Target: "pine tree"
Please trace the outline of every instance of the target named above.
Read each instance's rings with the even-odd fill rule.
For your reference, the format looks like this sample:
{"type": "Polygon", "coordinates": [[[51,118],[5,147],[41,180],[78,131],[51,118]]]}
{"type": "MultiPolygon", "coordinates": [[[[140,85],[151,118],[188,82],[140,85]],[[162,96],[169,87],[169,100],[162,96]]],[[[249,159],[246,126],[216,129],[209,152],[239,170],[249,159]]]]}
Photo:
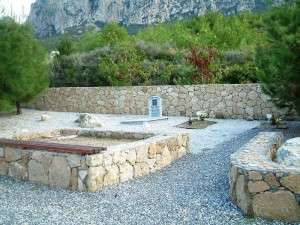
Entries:
{"type": "Polygon", "coordinates": [[[270,95],[275,104],[280,107],[287,107],[291,110],[295,110],[300,116],[300,0],[297,0],[294,4],[273,10],[265,19],[266,28],[269,39],[269,44],[262,48],[258,49],[257,56],[257,62],[262,71],[260,78],[264,92],[270,95]]]}
{"type": "Polygon", "coordinates": [[[8,18],[0,19],[0,111],[6,110],[8,106],[16,105],[17,114],[21,114],[21,103],[26,103],[32,99],[45,88],[48,86],[48,73],[46,58],[46,53],[34,36],[33,32],[30,26],[26,24],[19,24],[8,18]]]}

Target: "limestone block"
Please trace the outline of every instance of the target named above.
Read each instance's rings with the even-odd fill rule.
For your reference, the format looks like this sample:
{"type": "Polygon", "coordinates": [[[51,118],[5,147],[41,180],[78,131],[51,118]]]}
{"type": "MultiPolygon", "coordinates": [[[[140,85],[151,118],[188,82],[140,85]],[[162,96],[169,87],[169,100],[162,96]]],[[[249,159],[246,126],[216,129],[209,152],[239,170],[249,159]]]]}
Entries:
{"type": "Polygon", "coordinates": [[[70,186],[71,190],[77,190],[78,186],[78,169],[76,168],[72,168],[71,171],[70,186]]]}
{"type": "Polygon", "coordinates": [[[4,150],[4,148],[2,147],[0,147],[0,158],[5,157],[4,150]]]}
{"type": "Polygon", "coordinates": [[[16,162],[11,162],[13,163],[9,163],[8,177],[9,176],[10,176],[15,178],[24,180],[28,179],[28,173],[26,165],[16,162]]]}
{"type": "Polygon", "coordinates": [[[149,147],[147,146],[141,146],[137,148],[136,151],[136,162],[145,162],[147,160],[148,156],[148,151],[149,147]]]}
{"type": "Polygon", "coordinates": [[[294,195],[288,191],[278,191],[276,192],[265,192],[254,196],[253,201],[253,210],[255,215],[260,217],[272,219],[277,219],[295,221],[300,219],[300,206],[296,200],[294,195]]]}
{"type": "Polygon", "coordinates": [[[67,160],[69,164],[70,167],[72,168],[76,167],[80,167],[81,165],[81,156],[76,154],[70,154],[67,158],[67,160]]]}
{"type": "Polygon", "coordinates": [[[120,174],[120,182],[124,182],[133,178],[134,174],[133,166],[128,163],[125,163],[119,166],[120,174]]]}
{"type": "Polygon", "coordinates": [[[299,167],[300,169],[300,137],[296,137],[298,138],[293,138],[286,141],[277,151],[277,155],[276,160],[277,162],[286,166],[292,166],[299,167]]]}
{"type": "Polygon", "coordinates": [[[273,173],[269,173],[265,175],[264,180],[267,182],[270,187],[275,188],[280,186],[280,184],[277,180],[275,175],[273,173]]]}
{"type": "Polygon", "coordinates": [[[280,183],[287,188],[297,194],[300,194],[300,175],[290,175],[286,176],[280,179],[280,183]]]}
{"type": "Polygon", "coordinates": [[[136,161],[136,151],[134,150],[129,150],[126,155],[126,160],[132,165],[134,165],[136,161]]]}
{"type": "Polygon", "coordinates": [[[0,159],[0,175],[4,176],[7,175],[8,171],[8,164],[4,159],[0,159]]]}
{"type": "Polygon", "coordinates": [[[71,174],[71,170],[68,163],[66,159],[62,157],[54,157],[50,166],[49,171],[49,184],[52,186],[64,187],[65,188],[69,187],[71,174]]]}
{"type": "Polygon", "coordinates": [[[249,171],[248,175],[249,173],[249,179],[252,180],[256,181],[261,180],[262,180],[262,176],[259,172],[255,171],[249,171]]]}
{"type": "Polygon", "coordinates": [[[149,167],[147,163],[143,162],[144,163],[136,163],[134,167],[134,177],[139,177],[149,174],[150,170],[149,171],[149,167]]]}
{"type": "Polygon", "coordinates": [[[91,155],[87,155],[86,158],[86,162],[87,166],[95,167],[103,165],[104,161],[104,158],[102,154],[95,154],[91,155]]]}
{"type": "Polygon", "coordinates": [[[268,190],[269,190],[270,187],[269,187],[267,183],[263,181],[259,181],[253,182],[254,181],[249,181],[248,184],[248,189],[250,193],[255,193],[262,192],[268,190]]]}
{"type": "Polygon", "coordinates": [[[20,160],[22,157],[21,150],[8,147],[6,147],[5,150],[5,157],[6,161],[10,162],[20,160]]]}
{"type": "Polygon", "coordinates": [[[148,152],[148,157],[151,159],[155,158],[157,150],[156,144],[152,143],[153,144],[150,144],[148,152]]]}
{"type": "Polygon", "coordinates": [[[86,170],[79,170],[78,174],[80,179],[81,179],[83,182],[88,174],[88,171],[86,170]]]}
{"type": "Polygon", "coordinates": [[[124,152],[117,151],[119,152],[114,152],[112,157],[113,163],[118,164],[122,164],[126,162],[126,155],[122,153],[124,152]]]}
{"type": "Polygon", "coordinates": [[[245,176],[243,175],[239,175],[236,182],[236,201],[237,205],[241,208],[246,215],[252,215],[251,202],[250,196],[249,196],[247,188],[247,184],[245,180],[245,176]]]}
{"type": "Polygon", "coordinates": [[[119,170],[118,166],[114,165],[111,166],[111,167],[107,169],[107,172],[105,176],[104,177],[104,186],[106,186],[118,183],[119,181],[119,170]]]}
{"type": "Polygon", "coordinates": [[[28,168],[29,180],[35,182],[39,182],[44,184],[48,184],[49,183],[48,178],[48,169],[44,167],[41,163],[35,160],[30,160],[28,166],[28,168]]]}
{"type": "Polygon", "coordinates": [[[109,154],[104,154],[103,157],[103,163],[104,167],[108,167],[111,166],[113,161],[112,160],[112,156],[109,154]]]}
{"type": "Polygon", "coordinates": [[[158,160],[158,157],[156,163],[159,168],[165,167],[166,166],[170,164],[172,160],[172,158],[170,152],[167,146],[166,145],[162,152],[161,156],[158,160]]]}
{"type": "Polygon", "coordinates": [[[87,180],[86,182],[88,191],[94,192],[98,190],[103,187],[104,183],[104,176],[106,173],[106,171],[104,167],[100,166],[96,167],[91,167],[88,169],[88,173],[87,180]]]}

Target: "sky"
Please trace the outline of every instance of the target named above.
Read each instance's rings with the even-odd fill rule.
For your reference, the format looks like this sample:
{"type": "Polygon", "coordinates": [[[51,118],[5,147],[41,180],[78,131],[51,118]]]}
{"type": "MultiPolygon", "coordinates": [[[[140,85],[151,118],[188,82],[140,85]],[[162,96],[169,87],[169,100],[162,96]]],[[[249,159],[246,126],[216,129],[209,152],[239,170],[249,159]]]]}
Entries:
{"type": "Polygon", "coordinates": [[[0,0],[0,12],[2,7],[3,9],[4,7],[5,15],[11,16],[11,14],[20,22],[21,22],[25,21],[30,11],[30,7],[31,3],[35,2],[35,0],[0,0]]]}

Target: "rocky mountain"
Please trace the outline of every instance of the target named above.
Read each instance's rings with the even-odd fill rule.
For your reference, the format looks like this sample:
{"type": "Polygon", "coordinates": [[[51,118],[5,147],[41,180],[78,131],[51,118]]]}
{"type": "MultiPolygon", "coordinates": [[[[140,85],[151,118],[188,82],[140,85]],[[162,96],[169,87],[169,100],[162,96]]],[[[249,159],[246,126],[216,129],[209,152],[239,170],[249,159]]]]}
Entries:
{"type": "MultiPolygon", "coordinates": [[[[266,8],[268,0],[37,0],[31,7],[31,11],[27,21],[33,24],[38,36],[42,38],[56,35],[70,31],[82,32],[83,27],[94,24],[98,26],[108,22],[115,21],[125,25],[143,25],[168,21],[193,16],[202,15],[209,10],[214,11],[219,11],[227,15],[235,14],[241,11],[250,10],[258,10],[266,8]]],[[[272,0],[273,4],[279,4],[284,0],[272,0]]]]}

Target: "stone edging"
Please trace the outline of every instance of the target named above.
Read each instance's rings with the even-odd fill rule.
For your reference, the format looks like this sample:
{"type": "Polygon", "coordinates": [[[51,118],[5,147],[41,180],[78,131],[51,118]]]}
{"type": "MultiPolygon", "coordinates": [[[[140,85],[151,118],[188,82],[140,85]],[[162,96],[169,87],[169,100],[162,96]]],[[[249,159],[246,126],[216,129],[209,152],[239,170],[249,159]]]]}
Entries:
{"type": "Polygon", "coordinates": [[[230,195],[233,202],[239,206],[246,215],[251,216],[257,216],[269,219],[276,219],[292,221],[300,221],[300,169],[295,167],[287,167],[272,161],[278,148],[283,143],[283,137],[282,133],[274,132],[261,132],[237,152],[231,156],[230,173],[230,195]]]}

